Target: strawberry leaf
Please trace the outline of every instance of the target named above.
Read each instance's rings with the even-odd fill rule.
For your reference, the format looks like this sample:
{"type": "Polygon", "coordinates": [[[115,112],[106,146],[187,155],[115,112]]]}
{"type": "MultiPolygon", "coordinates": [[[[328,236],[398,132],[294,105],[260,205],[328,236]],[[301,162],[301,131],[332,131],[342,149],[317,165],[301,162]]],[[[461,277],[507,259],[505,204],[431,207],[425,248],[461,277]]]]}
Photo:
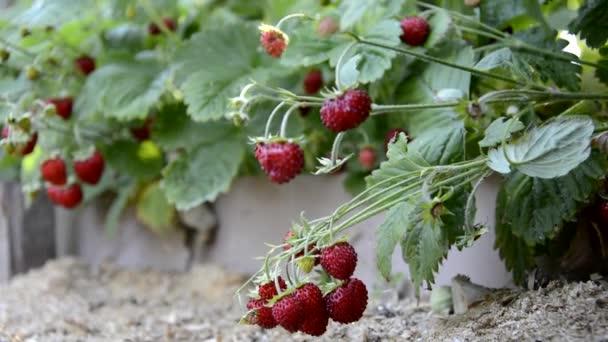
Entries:
{"type": "Polygon", "coordinates": [[[392,275],[392,261],[393,253],[397,244],[401,241],[409,226],[409,216],[413,208],[409,203],[402,203],[393,207],[387,212],[385,220],[378,228],[376,234],[376,259],[377,267],[381,274],[387,281],[391,279],[392,275]]]}
{"type": "Polygon", "coordinates": [[[594,131],[593,121],[589,117],[569,115],[557,117],[530,131],[521,138],[503,146],[489,151],[489,166],[499,173],[507,173],[513,168],[529,176],[548,179],[562,176],[568,173],[589,158],[591,137],[594,131]]]}
{"type": "Polygon", "coordinates": [[[166,88],[166,84],[170,73],[155,62],[149,61],[132,61],[106,65],[97,70],[87,78],[85,85],[75,102],[75,112],[84,117],[93,116],[97,114],[102,114],[106,117],[124,121],[145,118],[152,107],[156,105],[166,88]]]}
{"type": "MultiPolygon", "coordinates": [[[[539,73],[542,80],[545,81],[552,80],[558,87],[564,87],[572,91],[576,91],[580,89],[580,77],[582,70],[581,66],[568,61],[559,60],[554,58],[548,58],[535,52],[529,52],[525,50],[518,50],[513,53],[530,65],[539,73]]],[[[577,55],[562,51],[568,44],[567,40],[559,39],[556,40],[557,32],[543,30],[537,26],[528,30],[516,33],[514,36],[532,46],[546,50],[563,57],[568,57],[578,61],[577,55]]]]}
{"type": "Polygon", "coordinates": [[[83,19],[83,14],[92,13],[89,9],[96,6],[94,0],[81,0],[77,1],[69,0],[35,0],[33,5],[15,17],[12,22],[20,26],[31,27],[59,27],[71,22],[78,21],[83,19]]]}
{"type": "Polygon", "coordinates": [[[316,65],[324,62],[330,59],[333,50],[338,46],[342,46],[345,40],[338,35],[332,35],[326,38],[319,36],[311,25],[304,25],[289,33],[290,41],[289,47],[281,57],[281,64],[291,67],[308,66],[316,65]]]}
{"type": "Polygon", "coordinates": [[[416,204],[413,210],[409,214],[409,219],[410,223],[404,236],[401,241],[401,247],[403,259],[408,263],[411,279],[418,295],[423,282],[426,281],[429,287],[434,281],[434,272],[438,271],[439,266],[442,260],[446,257],[450,247],[450,243],[445,233],[441,219],[429,217],[429,208],[432,204],[430,198],[424,198],[427,196],[422,196],[416,204]]]}
{"type": "Polygon", "coordinates": [[[108,164],[118,172],[122,172],[138,179],[147,179],[159,176],[164,161],[160,155],[147,155],[145,149],[146,145],[144,143],[140,144],[131,140],[119,140],[104,148],[104,155],[108,164]]]}
{"type": "Polygon", "coordinates": [[[575,34],[580,34],[580,37],[585,40],[587,45],[593,48],[601,48],[608,40],[608,2],[601,0],[585,0],[579,10],[578,15],[569,25],[569,31],[575,34]]]}
{"type": "Polygon", "coordinates": [[[170,203],[174,204],[180,210],[186,210],[207,201],[214,201],[218,195],[227,191],[232,181],[237,174],[244,154],[244,147],[241,141],[234,137],[228,137],[212,144],[201,145],[170,163],[163,172],[164,178],[161,184],[170,203]]]}
{"type": "MultiPolygon", "coordinates": [[[[361,59],[359,66],[359,82],[363,84],[369,83],[381,78],[387,70],[391,67],[392,59],[396,57],[397,52],[383,48],[361,44],[353,47],[345,57],[345,61],[356,55],[360,55],[361,59]]],[[[399,22],[395,20],[383,20],[372,27],[362,35],[366,40],[388,46],[394,47],[399,45],[401,41],[399,37],[402,33],[399,22]]],[[[335,48],[332,52],[330,65],[335,67],[342,53],[350,43],[346,43],[335,48]]]]}
{"type": "Polygon", "coordinates": [[[498,145],[503,139],[503,137],[508,140],[511,136],[511,134],[522,130],[526,127],[517,119],[512,118],[505,121],[505,117],[501,117],[492,122],[488,127],[485,132],[485,136],[479,143],[479,147],[492,147],[498,145]]]}
{"type": "MultiPolygon", "coordinates": [[[[468,98],[470,89],[471,73],[444,66],[437,63],[428,63],[425,67],[415,63],[409,67],[413,70],[420,70],[420,72],[412,76],[397,88],[395,98],[395,103],[433,103],[438,101],[437,94],[445,89],[459,89],[468,98]]],[[[460,121],[457,114],[452,109],[426,109],[401,115],[395,115],[396,126],[408,127],[408,131],[414,136],[426,131],[436,128],[445,127],[449,128],[460,121]]],[[[472,49],[461,41],[454,41],[452,48],[437,56],[447,61],[472,67],[474,55],[472,49]]]]}
{"type": "Polygon", "coordinates": [[[558,178],[550,179],[533,178],[518,172],[511,173],[502,185],[498,197],[496,213],[496,227],[497,237],[495,248],[499,249],[501,257],[505,260],[508,268],[513,271],[516,282],[520,282],[526,269],[533,265],[532,254],[531,250],[537,245],[541,245],[556,236],[562,228],[564,223],[573,219],[581,207],[585,206],[595,195],[607,168],[605,158],[597,153],[566,175],[558,178]]]}
{"type": "Polygon", "coordinates": [[[234,126],[227,122],[222,121],[201,123],[193,122],[191,118],[186,114],[186,106],[182,103],[164,105],[154,117],[154,123],[152,127],[152,138],[156,142],[163,148],[169,150],[174,150],[179,148],[192,149],[201,144],[207,144],[224,139],[224,137],[233,135],[236,130],[234,126]]]}
{"type": "Polygon", "coordinates": [[[270,61],[270,57],[265,57],[258,53],[259,35],[255,25],[240,23],[194,35],[182,48],[177,54],[176,60],[177,76],[178,81],[186,79],[181,85],[185,101],[188,106],[188,113],[194,121],[200,122],[220,119],[225,115],[229,103],[229,99],[239,93],[242,87],[253,80],[263,82],[273,76],[283,76],[289,71],[270,61]]]}
{"type": "MultiPolygon", "coordinates": [[[[408,145],[406,135],[400,134],[396,142],[389,145],[388,160],[382,163],[379,169],[375,170],[366,180],[369,187],[387,179],[406,172],[419,170],[430,165],[445,165],[456,162],[461,160],[463,156],[464,132],[462,125],[456,125],[449,129],[442,128],[428,131],[424,134],[417,137],[408,145]]],[[[393,184],[386,184],[387,187],[393,184]]]]}
{"type": "Polygon", "coordinates": [[[168,201],[158,182],[147,185],[139,196],[136,205],[136,216],[138,220],[144,224],[154,232],[160,234],[164,233],[174,228],[174,223],[176,216],[176,209],[168,201]]]}
{"type": "Polygon", "coordinates": [[[449,36],[453,29],[453,23],[450,16],[446,11],[442,10],[437,10],[433,15],[428,21],[429,25],[432,29],[424,44],[424,48],[431,49],[439,45],[445,41],[449,36]]]}

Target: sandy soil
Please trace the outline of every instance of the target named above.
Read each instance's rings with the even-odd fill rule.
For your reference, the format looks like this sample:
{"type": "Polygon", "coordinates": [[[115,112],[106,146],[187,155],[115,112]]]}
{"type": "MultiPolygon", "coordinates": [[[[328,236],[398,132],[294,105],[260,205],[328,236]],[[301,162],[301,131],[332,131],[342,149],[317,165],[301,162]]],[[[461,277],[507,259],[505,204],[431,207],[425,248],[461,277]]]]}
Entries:
{"type": "Polygon", "coordinates": [[[355,324],[345,325],[331,323],[327,333],[321,338],[315,340],[300,334],[291,335],[280,329],[266,330],[236,324],[243,310],[232,294],[245,278],[227,272],[216,266],[202,265],[185,274],[125,270],[114,266],[104,266],[94,271],[77,260],[63,259],[48,264],[43,268],[15,278],[10,284],[0,288],[0,341],[263,341],[499,341],[608,341],[608,283],[604,281],[566,284],[552,283],[546,288],[534,291],[498,291],[464,315],[440,317],[431,314],[427,305],[417,306],[409,301],[382,302],[378,298],[371,302],[363,319],[355,324]]]}

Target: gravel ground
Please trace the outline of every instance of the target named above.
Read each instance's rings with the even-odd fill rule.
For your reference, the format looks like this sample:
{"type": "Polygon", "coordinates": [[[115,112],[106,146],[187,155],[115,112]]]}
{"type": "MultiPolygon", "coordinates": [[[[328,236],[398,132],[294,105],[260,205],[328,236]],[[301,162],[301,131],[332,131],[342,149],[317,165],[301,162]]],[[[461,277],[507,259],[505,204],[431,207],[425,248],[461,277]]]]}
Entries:
{"type": "Polygon", "coordinates": [[[244,278],[211,265],[202,265],[185,274],[126,270],[110,265],[93,270],[77,260],[63,259],[48,264],[39,270],[14,278],[10,284],[0,288],[0,341],[263,341],[498,341],[608,341],[608,284],[601,282],[574,283],[565,285],[553,283],[544,289],[525,292],[499,291],[464,315],[441,317],[431,315],[427,305],[417,306],[408,301],[379,304],[378,299],[371,303],[363,319],[355,324],[345,325],[331,323],[327,333],[322,338],[313,339],[300,334],[290,335],[280,329],[264,331],[255,327],[237,325],[243,309],[232,295],[244,278]]]}

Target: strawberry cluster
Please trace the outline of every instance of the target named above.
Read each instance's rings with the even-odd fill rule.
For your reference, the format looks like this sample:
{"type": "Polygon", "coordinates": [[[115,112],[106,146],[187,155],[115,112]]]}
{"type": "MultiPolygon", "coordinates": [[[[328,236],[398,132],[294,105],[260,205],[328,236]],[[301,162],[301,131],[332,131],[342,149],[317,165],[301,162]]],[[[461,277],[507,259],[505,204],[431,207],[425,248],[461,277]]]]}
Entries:
{"type": "MultiPolygon", "coordinates": [[[[83,196],[81,185],[76,182],[66,185],[68,182],[68,173],[65,160],[58,156],[47,160],[42,163],[40,169],[42,177],[47,183],[47,194],[50,200],[56,204],[69,209],[74,208],[82,202],[83,196]]],[[[79,159],[74,161],[72,167],[76,176],[80,182],[92,185],[98,184],[103,174],[105,164],[102,154],[95,150],[94,152],[84,159],[79,159]]]]}
{"type": "MultiPolygon", "coordinates": [[[[255,324],[265,329],[269,329],[280,326],[292,333],[299,331],[312,336],[320,336],[325,333],[330,319],[336,322],[346,324],[358,321],[362,316],[367,306],[368,294],[365,284],[360,280],[352,277],[357,263],[357,255],[352,245],[346,242],[340,242],[321,249],[319,254],[312,257],[317,261],[312,266],[320,263],[325,275],[324,279],[333,279],[318,285],[312,282],[305,282],[289,287],[281,277],[263,283],[258,286],[256,297],[250,299],[247,305],[248,313],[245,320],[250,324],[255,324]],[[328,289],[323,293],[320,287],[328,289]]],[[[309,251],[316,251],[316,244],[312,244],[305,248],[309,251]]],[[[303,257],[302,252],[298,252],[296,257],[303,257]]],[[[288,233],[286,240],[290,239],[293,235],[288,233]]],[[[294,247],[289,244],[286,249],[294,247]]]]}

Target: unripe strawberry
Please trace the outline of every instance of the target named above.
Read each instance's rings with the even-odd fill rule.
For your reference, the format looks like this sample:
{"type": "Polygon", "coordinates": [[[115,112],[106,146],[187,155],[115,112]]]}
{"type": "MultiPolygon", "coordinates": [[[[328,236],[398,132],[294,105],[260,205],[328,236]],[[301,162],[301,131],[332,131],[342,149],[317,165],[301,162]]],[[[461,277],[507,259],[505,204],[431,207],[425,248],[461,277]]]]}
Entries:
{"type": "Polygon", "coordinates": [[[293,333],[296,332],[299,328],[303,318],[302,313],[302,304],[295,294],[291,294],[282,298],[272,306],[272,313],[273,317],[278,324],[288,331],[293,333]]]}
{"type": "Polygon", "coordinates": [[[81,203],[83,196],[82,190],[79,184],[73,184],[66,187],[51,185],[47,187],[47,193],[50,200],[56,204],[69,209],[75,208],[77,206],[81,203]]]}
{"type": "Polygon", "coordinates": [[[416,16],[411,17],[406,17],[402,20],[401,25],[402,33],[401,37],[401,41],[411,46],[419,46],[423,45],[427,38],[430,32],[430,27],[426,19],[416,16]]]}
{"type": "Polygon", "coordinates": [[[340,242],[329,247],[322,249],[321,254],[321,265],[328,274],[337,279],[345,280],[351,277],[357,265],[357,254],[353,246],[347,242],[340,242]]]}
{"type": "Polygon", "coordinates": [[[26,76],[27,79],[32,81],[36,80],[40,78],[40,71],[35,67],[30,65],[28,66],[27,66],[25,70],[26,76]]]}
{"type": "MultiPolygon", "coordinates": [[[[170,17],[166,17],[162,19],[162,20],[165,26],[172,32],[176,30],[176,24],[174,19],[170,17]]],[[[150,23],[148,27],[148,31],[150,35],[158,35],[162,33],[161,29],[156,23],[152,22],[153,23],[150,23]]]]}
{"type": "Polygon", "coordinates": [[[320,21],[318,26],[317,29],[317,33],[322,37],[327,37],[332,35],[338,31],[339,27],[338,23],[337,22],[334,18],[330,17],[325,17],[320,21]]]}
{"type": "Polygon", "coordinates": [[[10,52],[8,50],[4,49],[0,49],[0,62],[6,62],[10,57],[10,52]]]}
{"type": "Polygon", "coordinates": [[[327,310],[331,319],[340,323],[346,324],[358,321],[362,316],[366,308],[368,299],[368,293],[365,284],[357,278],[351,278],[345,282],[342,286],[336,289],[325,296],[325,302],[327,310]]]}
{"type": "Polygon", "coordinates": [[[247,309],[254,310],[252,314],[247,317],[250,324],[256,324],[263,328],[267,329],[271,329],[277,326],[277,322],[275,320],[272,315],[272,308],[265,305],[265,301],[260,299],[255,299],[251,298],[247,305],[247,309]]]}
{"type": "Polygon", "coordinates": [[[79,57],[78,57],[74,62],[77,69],[78,70],[85,75],[89,75],[91,73],[96,69],[96,65],[95,60],[91,57],[87,55],[83,55],[79,57]]]}
{"type": "Polygon", "coordinates": [[[64,160],[59,157],[47,160],[42,163],[40,168],[41,172],[42,178],[48,182],[54,185],[64,185],[67,181],[67,177],[66,166],[64,160]]]}
{"type": "Polygon", "coordinates": [[[54,105],[57,114],[64,119],[67,120],[71,117],[73,106],[73,101],[72,97],[67,97],[63,98],[51,98],[46,100],[45,103],[54,105]]]}
{"type": "Polygon", "coordinates": [[[306,76],[304,80],[304,89],[306,93],[310,95],[315,94],[321,90],[324,84],[322,71],[318,70],[311,70],[306,76]]]}
{"type": "Polygon", "coordinates": [[[372,108],[372,101],[368,94],[362,90],[351,89],[346,91],[343,95],[335,98],[326,100],[321,109],[321,117],[325,126],[332,131],[337,133],[358,127],[361,124],[368,118],[372,108]]]}
{"type": "MultiPolygon", "coordinates": [[[[302,270],[306,273],[310,273],[313,267],[320,263],[320,257],[318,254],[319,252],[315,250],[317,244],[313,243],[307,246],[308,257],[302,258],[305,255],[305,251],[303,250],[299,252],[295,255],[295,258],[301,258],[298,262],[298,264],[302,270]]],[[[293,230],[289,230],[286,234],[284,238],[284,243],[289,243],[289,239],[294,236],[293,230]]],[[[288,250],[292,248],[292,245],[289,244],[285,246],[284,245],[283,250],[288,250]]]]}
{"type": "Polygon", "coordinates": [[[269,56],[276,58],[280,58],[286,49],[288,45],[289,41],[288,37],[285,33],[278,29],[272,26],[263,24],[259,28],[260,32],[261,30],[260,41],[262,46],[269,56]]]}
{"type": "Polygon", "coordinates": [[[296,143],[280,142],[272,143],[257,143],[255,150],[255,156],[264,172],[268,175],[271,181],[278,184],[286,183],[290,181],[301,172],[304,166],[304,154],[300,147],[296,143]]]}
{"type": "MultiPolygon", "coordinates": [[[[266,283],[259,286],[258,289],[258,293],[260,297],[261,300],[265,301],[265,302],[270,300],[275,296],[278,294],[276,287],[275,281],[271,281],[266,283]]],[[[278,280],[279,286],[281,290],[286,290],[287,286],[284,280],[279,275],[278,280]]]]}
{"type": "Polygon", "coordinates": [[[102,155],[97,151],[96,151],[87,158],[82,160],[78,160],[74,161],[74,170],[76,175],[82,182],[87,183],[93,185],[97,184],[101,178],[105,167],[105,163],[102,155]]]}
{"type": "Polygon", "coordinates": [[[368,171],[373,169],[375,166],[377,159],[375,150],[370,146],[366,146],[360,149],[358,158],[360,164],[363,169],[368,171]]]}

